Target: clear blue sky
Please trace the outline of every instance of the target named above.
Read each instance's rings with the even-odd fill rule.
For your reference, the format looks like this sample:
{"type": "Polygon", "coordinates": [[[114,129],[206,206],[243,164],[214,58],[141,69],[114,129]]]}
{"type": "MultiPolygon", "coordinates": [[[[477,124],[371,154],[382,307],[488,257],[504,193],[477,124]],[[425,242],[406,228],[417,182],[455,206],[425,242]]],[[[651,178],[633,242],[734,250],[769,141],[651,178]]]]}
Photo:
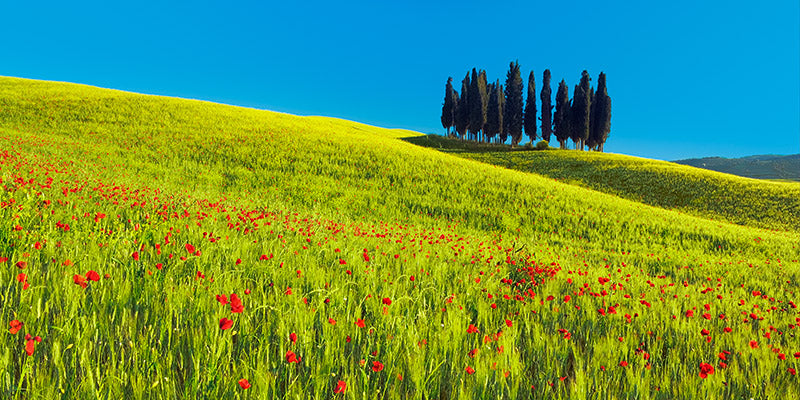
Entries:
{"type": "Polygon", "coordinates": [[[306,115],[334,116],[377,125],[442,133],[439,117],[446,78],[451,75],[458,82],[471,67],[486,69],[490,80],[504,78],[509,61],[519,59],[525,80],[529,70],[534,69],[540,87],[542,70],[551,68],[554,90],[563,77],[572,89],[584,68],[594,77],[604,70],[613,104],[612,131],[606,146],[607,151],[664,159],[719,155],[727,157],[766,153],[788,154],[800,152],[800,7],[797,0],[744,1],[586,2],[553,0],[545,2],[453,2],[429,1],[175,2],[164,4],[160,1],[98,2],[5,1],[0,4],[0,75],[74,82],[138,92],[200,99],[306,115]]]}

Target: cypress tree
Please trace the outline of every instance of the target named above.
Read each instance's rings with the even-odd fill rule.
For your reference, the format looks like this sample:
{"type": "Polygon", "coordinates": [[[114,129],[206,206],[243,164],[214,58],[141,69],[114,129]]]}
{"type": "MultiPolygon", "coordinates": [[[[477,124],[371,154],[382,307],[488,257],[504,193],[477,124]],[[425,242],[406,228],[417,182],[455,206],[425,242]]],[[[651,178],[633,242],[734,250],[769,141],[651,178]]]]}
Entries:
{"type": "Polygon", "coordinates": [[[596,150],[596,147],[598,144],[596,140],[596,136],[594,135],[595,125],[596,111],[595,90],[593,86],[590,89],[590,115],[589,134],[587,139],[586,144],[589,150],[596,150]]]}
{"type": "Polygon", "coordinates": [[[523,120],[525,133],[530,138],[531,144],[536,139],[537,123],[536,124],[537,119],[535,79],[533,70],[529,75],[528,81],[527,96],[523,120]]]}
{"type": "Polygon", "coordinates": [[[573,91],[573,96],[567,116],[568,118],[568,122],[570,139],[572,140],[574,145],[574,149],[579,149],[580,136],[579,129],[579,125],[577,120],[579,112],[576,108],[580,106],[578,98],[582,96],[578,92],[580,88],[579,84],[575,84],[573,91]]]}
{"type": "Polygon", "coordinates": [[[467,134],[469,125],[469,112],[468,93],[470,85],[470,82],[469,71],[462,81],[461,96],[457,104],[455,123],[456,130],[462,140],[464,140],[467,134]]]}
{"type": "MultiPolygon", "coordinates": [[[[479,94],[482,100],[482,108],[481,106],[482,119],[484,122],[484,126],[487,119],[489,96],[489,86],[487,82],[487,78],[485,70],[479,70],[479,88],[484,90],[479,90],[479,94]]],[[[485,141],[485,133],[481,129],[481,134],[482,138],[481,141],[485,141]]]]}
{"type": "Polygon", "coordinates": [[[473,67],[469,96],[469,105],[470,109],[469,114],[469,131],[476,141],[478,140],[478,133],[482,131],[486,121],[486,116],[488,101],[488,94],[486,91],[485,71],[478,72],[473,67]]]}
{"type": "Polygon", "coordinates": [[[504,127],[505,127],[504,123],[505,103],[504,89],[503,85],[498,85],[497,92],[498,101],[500,106],[500,112],[498,116],[499,120],[498,125],[498,143],[505,143],[507,139],[507,134],[504,127]]]}
{"type": "Polygon", "coordinates": [[[590,83],[591,78],[586,70],[584,70],[579,84],[575,86],[571,110],[572,138],[576,145],[576,149],[580,144],[580,149],[583,151],[584,143],[589,136],[590,120],[590,83]]]}
{"type": "MultiPolygon", "coordinates": [[[[503,107],[504,99],[502,85],[499,84],[499,78],[496,82],[490,85],[490,94],[487,113],[487,122],[485,128],[488,141],[491,142],[495,137],[502,138],[501,134],[503,125],[503,107]]],[[[496,143],[499,140],[495,140],[496,143]]]]}
{"type": "Polygon", "coordinates": [[[598,85],[594,100],[592,104],[592,135],[598,151],[603,151],[604,144],[608,137],[610,130],[611,108],[611,100],[607,92],[606,80],[606,76],[602,71],[598,78],[598,85]]]}
{"type": "Polygon", "coordinates": [[[446,130],[447,136],[450,136],[450,128],[454,125],[455,121],[456,100],[458,95],[455,92],[452,85],[453,78],[449,76],[446,85],[445,96],[442,109],[441,122],[443,126],[446,130]]]}
{"type": "Polygon", "coordinates": [[[523,88],[523,84],[520,73],[520,68],[518,62],[511,62],[506,80],[505,91],[504,124],[505,133],[511,136],[512,146],[517,145],[520,141],[522,136],[523,114],[523,98],[522,94],[523,88]]]}
{"type": "Polygon", "coordinates": [[[497,115],[500,110],[500,103],[496,93],[499,82],[490,84],[488,89],[489,93],[489,100],[487,108],[487,120],[484,129],[486,137],[490,141],[499,131],[499,126],[498,124],[500,120],[497,115]]]}
{"type": "Polygon", "coordinates": [[[570,104],[567,83],[563,79],[559,84],[556,96],[556,104],[554,116],[554,133],[560,144],[560,148],[565,149],[566,147],[566,141],[570,138],[568,113],[569,115],[570,104]]]}
{"type": "Polygon", "coordinates": [[[552,121],[551,114],[553,107],[551,104],[551,94],[550,83],[551,75],[549,69],[546,69],[543,74],[543,79],[540,97],[542,106],[541,113],[541,121],[542,139],[549,142],[552,131],[552,121]]]}

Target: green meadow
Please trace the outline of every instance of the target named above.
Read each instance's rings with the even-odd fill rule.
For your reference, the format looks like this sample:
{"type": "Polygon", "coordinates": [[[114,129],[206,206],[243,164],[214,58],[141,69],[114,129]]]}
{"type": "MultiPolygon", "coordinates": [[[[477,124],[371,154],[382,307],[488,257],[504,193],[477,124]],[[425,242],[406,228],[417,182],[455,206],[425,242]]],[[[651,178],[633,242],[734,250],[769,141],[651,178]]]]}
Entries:
{"type": "Polygon", "coordinates": [[[135,399],[231,398],[254,399],[471,399],[476,398],[551,399],[800,398],[800,314],[795,304],[800,276],[800,185],[741,178],[669,163],[624,156],[566,151],[508,151],[324,117],[303,117],[192,100],[142,95],[80,85],[0,77],[0,320],[5,326],[0,347],[0,398],[135,399]]]}

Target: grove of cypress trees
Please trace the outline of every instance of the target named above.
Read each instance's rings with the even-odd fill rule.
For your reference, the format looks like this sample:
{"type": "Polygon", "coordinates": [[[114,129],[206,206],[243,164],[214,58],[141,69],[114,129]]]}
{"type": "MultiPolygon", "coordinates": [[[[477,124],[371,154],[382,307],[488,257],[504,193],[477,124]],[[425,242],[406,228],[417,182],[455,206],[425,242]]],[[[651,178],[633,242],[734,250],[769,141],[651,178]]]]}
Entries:
{"type": "Polygon", "coordinates": [[[570,103],[568,89],[566,82],[562,79],[559,85],[556,96],[556,103],[554,117],[554,133],[560,144],[560,148],[565,149],[566,147],[566,141],[570,138],[569,123],[568,115],[569,116],[570,103]]]}
{"type": "Polygon", "coordinates": [[[526,135],[530,138],[531,144],[536,139],[537,123],[536,124],[537,119],[535,79],[533,70],[529,74],[528,81],[527,96],[524,113],[524,128],[526,135]]]}
{"type": "Polygon", "coordinates": [[[458,94],[454,90],[452,84],[453,78],[449,76],[446,85],[445,96],[442,109],[441,122],[447,133],[447,136],[450,136],[450,129],[455,123],[455,114],[458,94]]]}
{"type": "Polygon", "coordinates": [[[552,131],[552,120],[551,115],[553,107],[551,104],[551,90],[550,85],[551,75],[549,69],[546,69],[543,74],[542,88],[540,94],[540,98],[542,106],[541,113],[541,123],[542,139],[549,142],[552,131]]]}
{"type": "Polygon", "coordinates": [[[505,133],[511,136],[512,146],[517,145],[520,141],[522,136],[523,120],[523,98],[522,93],[523,89],[523,85],[518,62],[511,62],[507,75],[505,89],[504,124],[504,129],[505,133]]]}

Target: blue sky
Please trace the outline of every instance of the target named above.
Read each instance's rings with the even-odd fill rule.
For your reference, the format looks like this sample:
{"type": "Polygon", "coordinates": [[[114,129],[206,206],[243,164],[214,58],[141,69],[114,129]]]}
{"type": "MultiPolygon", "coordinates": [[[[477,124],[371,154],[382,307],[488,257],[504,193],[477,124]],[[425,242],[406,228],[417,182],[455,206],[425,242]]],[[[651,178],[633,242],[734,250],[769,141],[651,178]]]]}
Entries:
{"type": "Polygon", "coordinates": [[[452,75],[457,83],[472,66],[486,70],[490,80],[504,79],[509,61],[519,60],[525,80],[533,68],[540,88],[542,70],[552,69],[554,95],[558,80],[565,79],[571,89],[586,68],[594,79],[604,70],[613,102],[611,135],[605,150],[666,160],[717,155],[730,157],[764,153],[787,154],[800,152],[800,7],[796,0],[750,1],[587,2],[554,0],[545,2],[402,1],[326,2],[160,2],[41,2],[8,1],[0,4],[0,75],[74,82],[144,93],[186,97],[306,115],[334,116],[387,127],[401,127],[428,133],[443,133],[439,119],[446,78],[452,75]]]}

